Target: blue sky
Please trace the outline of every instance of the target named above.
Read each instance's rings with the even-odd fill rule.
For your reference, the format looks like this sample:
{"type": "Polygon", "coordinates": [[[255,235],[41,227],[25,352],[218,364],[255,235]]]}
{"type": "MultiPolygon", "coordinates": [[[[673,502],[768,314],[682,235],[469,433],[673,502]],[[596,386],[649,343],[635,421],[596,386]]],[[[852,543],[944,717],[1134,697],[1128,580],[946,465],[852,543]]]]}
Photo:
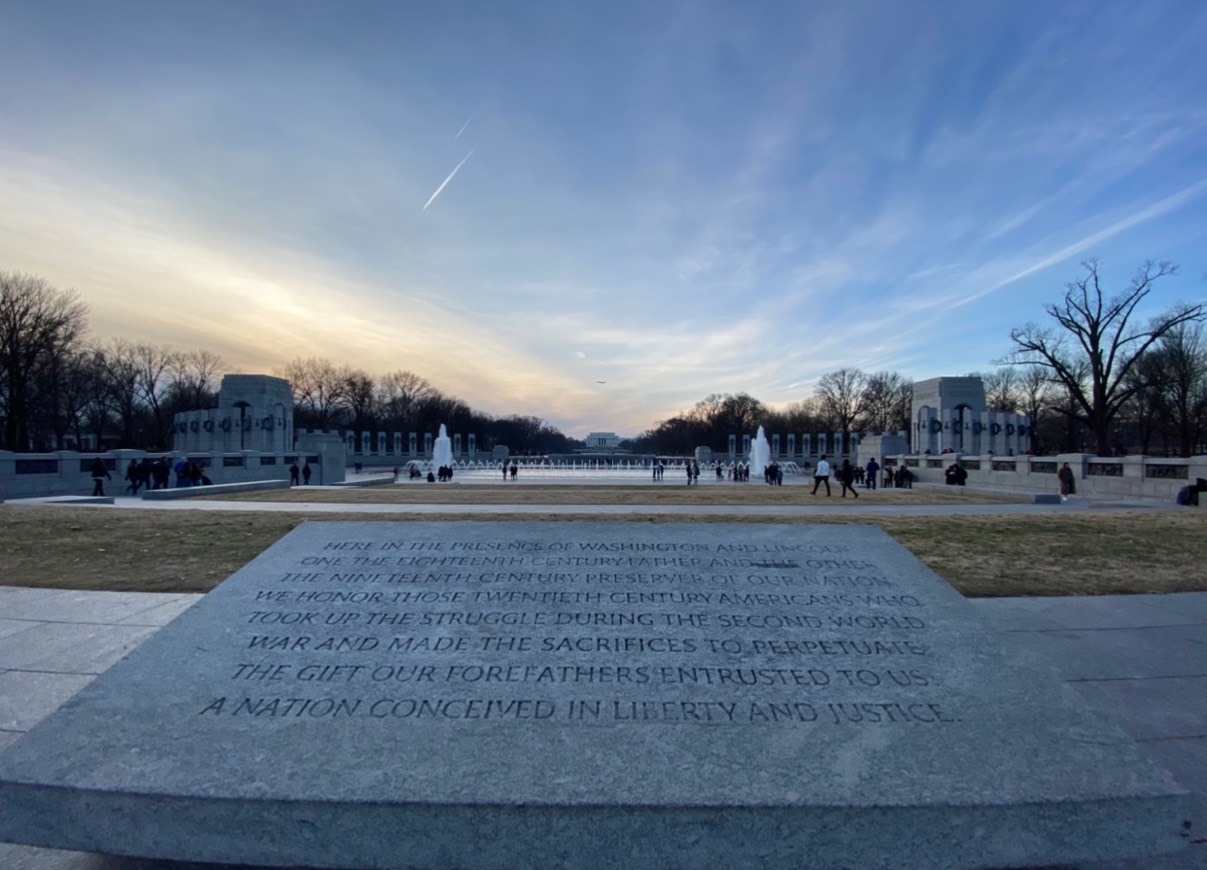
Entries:
{"type": "Polygon", "coordinates": [[[1009,349],[1009,328],[1041,317],[1087,257],[1097,257],[1111,286],[1123,287],[1143,260],[1174,260],[1182,272],[1158,285],[1151,311],[1207,296],[1207,4],[1200,2],[611,2],[153,2],[9,2],[0,7],[0,270],[35,273],[87,300],[94,334],[218,351],[235,371],[271,371],[295,356],[323,356],[379,374],[405,368],[490,414],[536,414],[579,438],[594,429],[633,435],[713,392],[745,391],[775,406],[809,397],[819,376],[842,367],[895,371],[916,379],[987,369],[1009,349]]]}

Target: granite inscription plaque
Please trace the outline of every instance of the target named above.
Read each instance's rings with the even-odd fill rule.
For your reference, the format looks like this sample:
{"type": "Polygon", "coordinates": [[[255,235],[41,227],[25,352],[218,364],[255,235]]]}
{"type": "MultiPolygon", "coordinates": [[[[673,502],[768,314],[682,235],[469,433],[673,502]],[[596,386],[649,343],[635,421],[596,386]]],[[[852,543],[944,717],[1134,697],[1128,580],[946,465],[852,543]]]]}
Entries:
{"type": "Polygon", "coordinates": [[[853,526],[567,523],[321,523],[300,526],[164,629],[0,757],[0,839],[94,851],[205,861],[359,867],[650,866],[1006,866],[1152,853],[1180,846],[1179,788],[1117,729],[1093,717],[1049,671],[1016,658],[955,592],[879,529],[853,526]]]}

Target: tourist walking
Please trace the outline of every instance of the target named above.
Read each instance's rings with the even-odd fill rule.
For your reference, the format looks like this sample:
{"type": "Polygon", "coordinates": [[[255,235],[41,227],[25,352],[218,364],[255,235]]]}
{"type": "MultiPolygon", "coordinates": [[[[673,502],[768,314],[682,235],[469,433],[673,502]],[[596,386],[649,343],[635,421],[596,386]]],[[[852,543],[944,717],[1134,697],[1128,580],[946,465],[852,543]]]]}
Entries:
{"type": "Polygon", "coordinates": [[[91,496],[104,496],[104,480],[111,479],[111,475],[102,459],[99,456],[94,458],[91,465],[90,474],[94,482],[94,488],[91,496]]]}
{"type": "Polygon", "coordinates": [[[855,481],[854,469],[851,465],[849,459],[844,459],[838,473],[838,479],[841,485],[841,496],[845,498],[848,489],[855,498],[859,497],[858,493],[853,485],[855,481]]]}
{"type": "Polygon", "coordinates": [[[300,470],[295,460],[289,467],[290,479],[290,487],[300,484],[300,470]]]}
{"type": "Polygon", "coordinates": [[[309,485],[312,473],[312,470],[307,461],[301,469],[302,478],[305,485],[309,485]]]}
{"type": "Polygon", "coordinates": [[[129,482],[124,491],[137,495],[140,482],[137,462],[132,459],[127,466],[125,478],[129,482]]]}
{"type": "Polygon", "coordinates": [[[815,483],[812,491],[812,495],[816,495],[819,486],[824,483],[827,497],[832,496],[829,483],[830,471],[831,473],[830,465],[824,454],[818,460],[814,473],[814,477],[815,483]]]}
{"type": "Polygon", "coordinates": [[[1059,483],[1060,494],[1062,502],[1067,502],[1068,496],[1075,494],[1075,477],[1069,463],[1065,462],[1059,471],[1057,475],[1059,483]]]}
{"type": "Polygon", "coordinates": [[[867,463],[865,474],[865,488],[875,490],[877,482],[877,475],[880,469],[879,465],[873,456],[867,463]]]}

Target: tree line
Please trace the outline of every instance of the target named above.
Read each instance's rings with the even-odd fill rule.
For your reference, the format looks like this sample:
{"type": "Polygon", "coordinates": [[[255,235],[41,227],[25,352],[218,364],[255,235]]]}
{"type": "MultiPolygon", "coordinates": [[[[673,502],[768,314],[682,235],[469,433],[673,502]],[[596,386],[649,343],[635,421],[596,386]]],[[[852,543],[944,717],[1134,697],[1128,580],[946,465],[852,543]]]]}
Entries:
{"type": "Polygon", "coordinates": [[[739,451],[743,434],[754,434],[761,424],[767,434],[812,433],[892,432],[909,429],[913,382],[894,372],[865,373],[855,368],[845,368],[822,375],[812,397],[788,405],[782,410],[774,409],[747,393],[709,395],[689,410],[659,423],[624,445],[637,452],[677,455],[687,454],[702,445],[722,454],[727,451],[729,435],[736,435],[739,451]]]}
{"type": "Polygon", "coordinates": [[[461,400],[443,393],[428,380],[412,372],[401,370],[375,376],[363,370],[336,364],[327,358],[295,358],[276,373],[290,381],[293,390],[295,427],[321,430],[339,428],[360,432],[401,432],[405,440],[409,433],[436,432],[442,422],[450,434],[476,435],[478,451],[491,449],[494,445],[506,445],[512,453],[535,455],[571,452],[582,445],[539,417],[519,415],[496,417],[473,409],[461,400]]]}
{"type": "Polygon", "coordinates": [[[14,273],[0,274],[0,449],[22,452],[66,449],[87,442],[153,449],[168,448],[173,414],[212,406],[216,394],[217,379],[225,367],[220,357],[208,351],[181,351],[166,346],[116,339],[104,342],[87,341],[87,308],[74,291],[60,291],[38,277],[14,273]]]}
{"type": "MultiPolygon", "coordinates": [[[[1122,290],[1111,295],[1104,287],[1097,261],[1086,261],[1083,276],[1067,284],[1061,298],[1043,307],[1047,319],[1010,330],[1010,349],[993,370],[982,372],[989,410],[1024,414],[1033,420],[1033,443],[1040,452],[1089,450],[1103,456],[1126,450],[1187,456],[1207,449],[1207,339],[1203,334],[1204,303],[1179,303],[1155,315],[1143,313],[1155,283],[1177,272],[1171,263],[1145,263],[1122,290]]],[[[87,338],[87,308],[74,291],[60,291],[36,276],[0,272],[0,449],[22,452],[64,449],[69,443],[156,449],[167,449],[174,414],[213,407],[225,364],[218,355],[120,339],[91,343],[87,338]]],[[[318,358],[295,359],[276,373],[292,383],[297,428],[433,433],[444,422],[451,433],[475,434],[481,451],[500,443],[520,454],[566,453],[581,445],[538,417],[516,415],[498,418],[475,410],[408,370],[376,375],[318,358]]],[[[855,433],[911,431],[912,381],[894,372],[843,368],[823,374],[811,396],[777,410],[746,393],[708,395],[688,410],[659,423],[622,445],[641,453],[686,454],[703,445],[725,453],[730,435],[753,434],[761,424],[770,433],[855,433]]]]}
{"type": "MultiPolygon", "coordinates": [[[[220,379],[229,370],[220,356],[207,350],[188,351],[120,338],[99,342],[88,340],[88,308],[74,291],[61,291],[39,277],[17,273],[0,273],[0,451],[43,452],[91,443],[99,448],[170,449],[174,414],[215,407],[220,379]]],[[[451,433],[476,434],[479,450],[502,444],[519,453],[567,452],[581,445],[539,418],[519,415],[498,418],[476,411],[413,373],[400,371],[377,377],[325,359],[296,359],[275,373],[291,381],[295,405],[295,427],[432,433],[444,422],[451,433]]]]}
{"type": "MultiPolygon", "coordinates": [[[[1104,287],[1097,261],[1083,262],[1084,276],[1068,283],[1061,299],[1044,307],[1048,322],[1032,322],[1010,331],[1010,349],[993,370],[968,373],[983,378],[988,411],[1027,415],[1033,422],[1033,445],[1038,452],[1086,451],[1108,456],[1126,451],[1186,456],[1207,451],[1207,339],[1203,334],[1204,303],[1178,303],[1159,314],[1140,314],[1156,282],[1177,272],[1171,263],[1145,263],[1122,291],[1111,294],[1104,287]]],[[[770,433],[856,433],[904,431],[911,437],[912,382],[894,372],[865,373],[857,368],[844,368],[822,375],[812,396],[777,412],[746,393],[710,395],[688,410],[654,426],[629,443],[640,452],[687,453],[699,445],[726,452],[729,434],[751,433],[761,424],[770,433]]]]}

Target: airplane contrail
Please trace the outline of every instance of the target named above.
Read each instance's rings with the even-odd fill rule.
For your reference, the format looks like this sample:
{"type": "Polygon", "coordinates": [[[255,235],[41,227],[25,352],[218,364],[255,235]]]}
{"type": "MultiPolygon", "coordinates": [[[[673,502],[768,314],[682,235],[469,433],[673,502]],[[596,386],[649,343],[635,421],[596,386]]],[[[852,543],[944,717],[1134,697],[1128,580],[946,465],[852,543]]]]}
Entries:
{"type": "Polygon", "coordinates": [[[477,112],[476,109],[469,117],[457,133],[454,138],[455,141],[462,135],[476,116],[477,112]]]}
{"type": "Polygon", "coordinates": [[[464,158],[463,158],[446,178],[439,186],[424,205],[422,210],[426,210],[449,183],[466,162],[473,153],[473,148],[464,158]]]}

